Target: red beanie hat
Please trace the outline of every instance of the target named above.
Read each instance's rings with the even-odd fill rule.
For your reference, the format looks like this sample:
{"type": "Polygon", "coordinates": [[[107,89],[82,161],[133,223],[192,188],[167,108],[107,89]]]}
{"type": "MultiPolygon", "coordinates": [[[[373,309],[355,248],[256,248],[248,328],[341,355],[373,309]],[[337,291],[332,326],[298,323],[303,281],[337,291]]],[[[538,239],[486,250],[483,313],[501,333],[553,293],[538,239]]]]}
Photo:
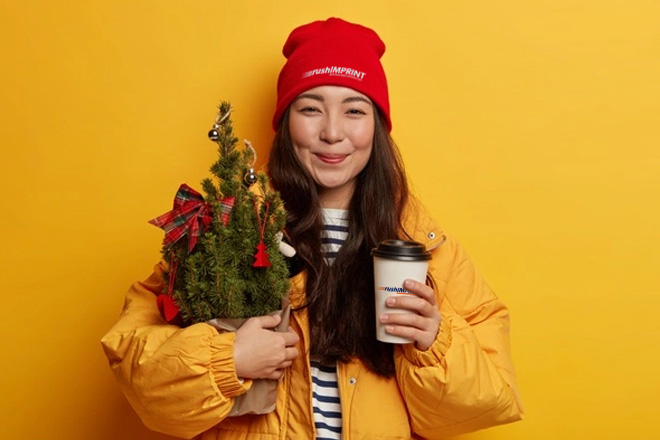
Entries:
{"type": "Polygon", "coordinates": [[[385,45],[376,32],[366,27],[336,18],[330,18],[325,21],[317,21],[298,27],[291,32],[283,48],[283,53],[287,60],[279,76],[277,87],[278,97],[272,124],[276,130],[285,111],[292,101],[301,93],[317,86],[332,85],[347,87],[358,91],[369,97],[379,108],[385,117],[389,131],[391,127],[387,83],[384,71],[379,60],[385,51],[385,45]]]}

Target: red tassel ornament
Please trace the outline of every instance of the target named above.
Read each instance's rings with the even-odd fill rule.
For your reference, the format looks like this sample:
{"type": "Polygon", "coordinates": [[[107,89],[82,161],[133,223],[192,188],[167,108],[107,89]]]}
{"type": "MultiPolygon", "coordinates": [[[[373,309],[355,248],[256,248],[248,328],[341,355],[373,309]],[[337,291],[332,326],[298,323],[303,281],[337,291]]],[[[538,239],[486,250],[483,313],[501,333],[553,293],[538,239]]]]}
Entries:
{"type": "Polygon", "coordinates": [[[264,268],[272,266],[271,265],[267,251],[266,246],[261,240],[257,246],[257,252],[255,255],[255,260],[252,267],[264,268]]]}
{"type": "Polygon", "coordinates": [[[257,216],[257,221],[259,222],[260,232],[260,241],[256,248],[255,260],[252,267],[262,268],[266,268],[271,266],[271,265],[267,251],[267,248],[263,240],[264,236],[265,228],[268,217],[269,207],[269,203],[265,203],[265,212],[263,220],[260,219],[258,208],[255,203],[255,209],[257,216]]]}

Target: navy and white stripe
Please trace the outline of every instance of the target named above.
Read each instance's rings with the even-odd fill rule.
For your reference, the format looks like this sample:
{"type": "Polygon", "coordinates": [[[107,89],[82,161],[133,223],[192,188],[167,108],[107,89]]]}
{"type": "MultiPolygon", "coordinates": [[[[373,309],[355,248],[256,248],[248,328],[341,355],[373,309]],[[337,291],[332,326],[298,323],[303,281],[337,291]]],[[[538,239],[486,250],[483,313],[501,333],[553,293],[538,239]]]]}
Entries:
{"type": "Polygon", "coordinates": [[[316,440],[330,440],[341,439],[342,426],[341,409],[337,379],[337,375],[336,366],[326,366],[316,362],[311,362],[313,413],[316,431],[316,440]]]}
{"type": "Polygon", "coordinates": [[[337,209],[322,209],[323,218],[322,249],[325,257],[329,264],[335,259],[341,246],[345,241],[348,234],[348,211],[337,209]]]}
{"type": "MultiPolygon", "coordinates": [[[[341,439],[342,428],[341,405],[339,394],[336,365],[325,365],[311,361],[313,415],[316,431],[316,440],[334,440],[341,439]]],[[[322,209],[323,219],[322,250],[328,264],[332,264],[340,248],[345,241],[348,234],[348,210],[322,209]]]]}

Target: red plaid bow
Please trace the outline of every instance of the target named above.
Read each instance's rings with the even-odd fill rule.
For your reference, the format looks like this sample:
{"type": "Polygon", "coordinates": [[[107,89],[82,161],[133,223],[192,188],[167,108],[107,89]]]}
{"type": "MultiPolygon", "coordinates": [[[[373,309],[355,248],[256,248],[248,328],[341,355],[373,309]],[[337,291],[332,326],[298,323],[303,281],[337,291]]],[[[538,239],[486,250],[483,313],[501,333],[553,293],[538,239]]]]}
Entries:
{"type": "Polygon", "coordinates": [[[170,247],[185,235],[188,234],[188,251],[191,252],[194,248],[198,238],[204,230],[212,222],[211,206],[204,199],[202,195],[185,184],[181,184],[175,196],[173,208],[174,209],[148,222],[166,231],[163,243],[164,247],[170,247]],[[200,220],[202,224],[200,227],[200,220]]]}

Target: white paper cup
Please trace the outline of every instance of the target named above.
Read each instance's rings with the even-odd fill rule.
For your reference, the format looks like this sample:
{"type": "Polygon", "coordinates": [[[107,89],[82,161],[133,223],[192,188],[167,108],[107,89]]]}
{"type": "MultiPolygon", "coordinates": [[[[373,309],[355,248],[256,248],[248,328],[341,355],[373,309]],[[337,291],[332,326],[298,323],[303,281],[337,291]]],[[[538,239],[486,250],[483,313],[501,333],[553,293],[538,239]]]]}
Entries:
{"type": "Polygon", "coordinates": [[[377,340],[384,342],[400,344],[413,342],[403,337],[392,335],[386,332],[386,324],[380,323],[379,316],[384,313],[390,314],[399,313],[415,313],[408,310],[388,307],[386,303],[387,297],[402,295],[414,295],[403,288],[403,282],[407,279],[412,279],[425,284],[429,261],[432,255],[425,248],[423,244],[413,241],[391,240],[385,240],[372,250],[371,254],[374,260],[374,273],[376,333],[377,340]]]}

